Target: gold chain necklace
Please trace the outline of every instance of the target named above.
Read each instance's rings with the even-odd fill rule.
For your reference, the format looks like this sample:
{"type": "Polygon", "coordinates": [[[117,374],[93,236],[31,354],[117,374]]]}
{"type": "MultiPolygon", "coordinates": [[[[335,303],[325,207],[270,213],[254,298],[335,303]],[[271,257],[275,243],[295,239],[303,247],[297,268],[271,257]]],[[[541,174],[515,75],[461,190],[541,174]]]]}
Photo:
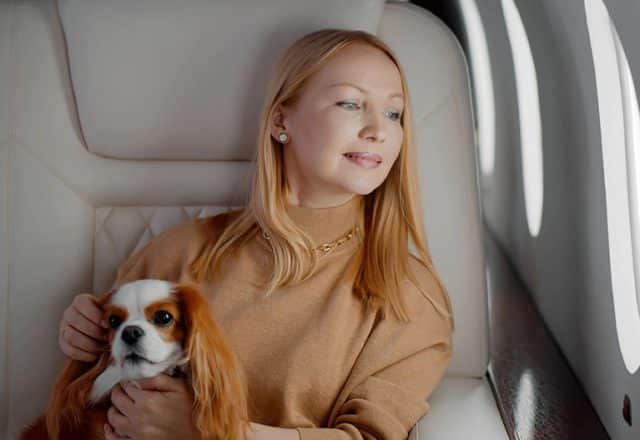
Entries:
{"type": "MultiPolygon", "coordinates": [[[[359,231],[359,227],[356,226],[345,234],[345,235],[333,241],[321,244],[314,249],[317,251],[323,252],[324,255],[330,252],[334,249],[340,246],[349,240],[359,231]]],[[[270,240],[272,238],[264,231],[261,233],[266,240],[270,240]]]]}

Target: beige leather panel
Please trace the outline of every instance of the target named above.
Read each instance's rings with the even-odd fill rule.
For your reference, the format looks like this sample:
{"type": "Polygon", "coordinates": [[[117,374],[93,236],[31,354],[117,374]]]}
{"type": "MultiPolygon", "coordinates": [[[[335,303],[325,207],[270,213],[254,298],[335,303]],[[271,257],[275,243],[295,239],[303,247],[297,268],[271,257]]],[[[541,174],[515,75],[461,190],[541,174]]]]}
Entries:
{"type": "Polygon", "coordinates": [[[68,48],[69,66],[85,143],[89,151],[108,157],[131,159],[226,160],[250,160],[253,155],[264,93],[270,73],[279,55],[292,42],[307,32],[327,27],[361,29],[376,33],[385,0],[239,0],[228,2],[201,0],[180,1],[138,0],[134,2],[93,0],[60,0],[60,13],[68,48]]]}
{"type": "Polygon", "coordinates": [[[450,293],[454,314],[453,356],[446,375],[482,378],[485,373],[489,360],[488,313],[482,235],[482,223],[476,171],[477,155],[473,135],[473,125],[466,62],[461,48],[451,31],[434,15],[413,4],[387,4],[380,28],[380,35],[395,50],[407,75],[411,94],[418,153],[418,165],[426,232],[434,263],[450,293]]]}

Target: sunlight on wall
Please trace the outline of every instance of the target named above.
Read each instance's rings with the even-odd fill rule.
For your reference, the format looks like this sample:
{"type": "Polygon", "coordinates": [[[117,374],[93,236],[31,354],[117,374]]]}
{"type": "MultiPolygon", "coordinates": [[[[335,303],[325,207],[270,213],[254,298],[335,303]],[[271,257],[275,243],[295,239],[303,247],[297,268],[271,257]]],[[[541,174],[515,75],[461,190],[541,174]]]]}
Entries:
{"type": "Polygon", "coordinates": [[[471,72],[473,76],[473,89],[477,112],[475,116],[478,127],[478,141],[481,170],[484,175],[492,175],[495,161],[495,111],[494,94],[489,52],[484,27],[476,2],[472,0],[459,3],[467,31],[469,36],[471,72]]]}
{"type": "Polygon", "coordinates": [[[635,373],[640,365],[640,345],[638,339],[640,328],[636,275],[638,262],[634,267],[634,255],[632,233],[637,230],[637,225],[632,229],[632,215],[637,223],[637,156],[633,150],[638,148],[638,106],[627,60],[603,0],[585,0],[585,10],[594,64],[600,124],[606,199],[606,208],[611,280],[618,342],[625,366],[631,374],[635,373]],[[632,213],[633,206],[636,212],[632,213]]]}
{"type": "Polygon", "coordinates": [[[625,126],[625,137],[627,173],[629,192],[630,220],[636,291],[639,304],[640,302],[640,198],[640,143],[640,110],[633,79],[628,61],[614,24],[611,21],[611,28],[614,38],[620,76],[625,126]]]}
{"type": "Polygon", "coordinates": [[[502,6],[514,62],[520,124],[521,150],[525,205],[527,221],[530,234],[534,237],[538,235],[540,229],[542,216],[544,187],[543,172],[542,132],[537,77],[533,57],[521,17],[513,0],[502,0],[502,6]]]}

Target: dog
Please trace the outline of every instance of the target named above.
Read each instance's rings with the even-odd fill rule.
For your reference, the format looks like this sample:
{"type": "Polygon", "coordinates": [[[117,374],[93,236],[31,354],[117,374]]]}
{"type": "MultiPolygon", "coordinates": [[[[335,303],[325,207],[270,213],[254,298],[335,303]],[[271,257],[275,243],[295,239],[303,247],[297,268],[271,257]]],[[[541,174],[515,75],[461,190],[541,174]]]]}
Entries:
{"type": "Polygon", "coordinates": [[[99,303],[103,310],[103,318],[109,325],[109,348],[93,364],[68,359],[54,385],[45,413],[21,433],[20,440],[46,440],[105,439],[103,427],[106,422],[112,388],[122,381],[150,378],[160,374],[183,375],[193,391],[194,401],[194,420],[203,438],[224,439],[245,439],[245,433],[248,426],[247,389],[245,376],[235,355],[224,339],[221,331],[213,318],[207,301],[194,285],[176,284],[161,280],[146,279],[131,282],[109,291],[100,298],[99,303]]]}

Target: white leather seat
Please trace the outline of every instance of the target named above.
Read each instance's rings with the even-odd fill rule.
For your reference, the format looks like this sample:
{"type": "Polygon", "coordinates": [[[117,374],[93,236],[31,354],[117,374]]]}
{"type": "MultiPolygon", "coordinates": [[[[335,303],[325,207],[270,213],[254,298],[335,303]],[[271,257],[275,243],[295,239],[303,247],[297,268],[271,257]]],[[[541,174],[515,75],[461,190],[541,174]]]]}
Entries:
{"type": "Polygon", "coordinates": [[[131,0],[124,2],[73,0],[26,2],[15,0],[0,3],[0,66],[11,66],[0,73],[0,206],[5,207],[0,226],[0,436],[11,439],[41,411],[63,359],[57,344],[57,323],[74,295],[84,291],[101,292],[111,286],[117,265],[158,233],[189,218],[211,215],[245,201],[259,113],[269,71],[280,52],[296,38],[314,30],[327,27],[363,29],[378,35],[396,51],[408,77],[418,142],[422,195],[430,250],[451,296],[455,316],[454,354],[445,378],[430,400],[432,408],[411,433],[412,439],[507,439],[507,435],[486,377],[488,362],[488,313],[474,137],[466,61],[457,40],[444,24],[428,12],[410,3],[378,0],[270,0],[186,1],[131,0]]]}

